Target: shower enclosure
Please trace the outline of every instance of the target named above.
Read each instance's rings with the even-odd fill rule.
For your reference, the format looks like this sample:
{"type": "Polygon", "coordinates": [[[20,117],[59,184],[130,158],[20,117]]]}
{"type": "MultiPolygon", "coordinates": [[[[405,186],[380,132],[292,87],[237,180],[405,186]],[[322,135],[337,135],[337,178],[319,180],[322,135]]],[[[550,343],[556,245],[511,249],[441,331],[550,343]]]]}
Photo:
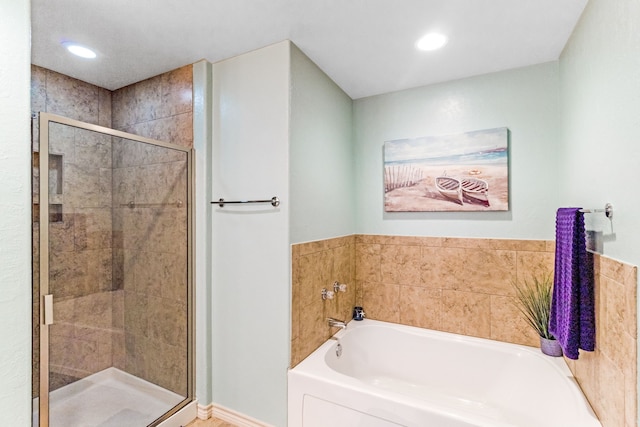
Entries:
{"type": "Polygon", "coordinates": [[[193,400],[192,244],[192,150],[183,147],[45,113],[39,113],[39,146],[34,146],[33,155],[34,316],[33,353],[34,426],[46,427],[101,426],[158,426],[193,400]]]}

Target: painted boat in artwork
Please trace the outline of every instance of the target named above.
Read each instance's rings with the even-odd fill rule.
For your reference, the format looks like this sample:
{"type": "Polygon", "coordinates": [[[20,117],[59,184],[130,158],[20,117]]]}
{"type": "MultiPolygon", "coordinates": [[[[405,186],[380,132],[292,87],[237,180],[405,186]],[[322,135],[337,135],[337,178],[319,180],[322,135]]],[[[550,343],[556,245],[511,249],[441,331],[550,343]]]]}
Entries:
{"type": "Polygon", "coordinates": [[[461,186],[463,197],[469,199],[469,201],[483,204],[489,206],[488,194],[489,188],[488,183],[482,179],[474,178],[463,178],[461,181],[461,186]]]}
{"type": "Polygon", "coordinates": [[[462,205],[463,204],[462,193],[461,181],[458,179],[444,175],[436,177],[435,181],[436,187],[441,194],[446,198],[454,201],[462,205]]]}

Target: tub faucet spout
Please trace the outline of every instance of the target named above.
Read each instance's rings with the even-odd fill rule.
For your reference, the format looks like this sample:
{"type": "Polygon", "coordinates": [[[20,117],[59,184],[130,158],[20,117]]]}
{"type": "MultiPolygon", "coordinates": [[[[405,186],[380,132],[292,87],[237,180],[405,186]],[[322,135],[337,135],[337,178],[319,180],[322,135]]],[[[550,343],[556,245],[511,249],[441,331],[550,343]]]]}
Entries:
{"type": "Polygon", "coordinates": [[[327,318],[327,322],[330,327],[336,327],[342,329],[346,329],[347,327],[347,323],[344,321],[332,318],[327,318]]]}

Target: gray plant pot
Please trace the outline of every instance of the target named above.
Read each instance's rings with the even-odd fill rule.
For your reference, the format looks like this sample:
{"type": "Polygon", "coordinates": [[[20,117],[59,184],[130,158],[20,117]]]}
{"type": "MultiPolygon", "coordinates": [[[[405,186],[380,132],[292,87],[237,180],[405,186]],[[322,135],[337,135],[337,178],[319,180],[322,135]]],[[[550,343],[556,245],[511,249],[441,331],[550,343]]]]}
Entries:
{"type": "Polygon", "coordinates": [[[540,336],[540,347],[543,354],[555,357],[561,357],[563,354],[563,352],[559,342],[554,339],[547,339],[540,336]]]}

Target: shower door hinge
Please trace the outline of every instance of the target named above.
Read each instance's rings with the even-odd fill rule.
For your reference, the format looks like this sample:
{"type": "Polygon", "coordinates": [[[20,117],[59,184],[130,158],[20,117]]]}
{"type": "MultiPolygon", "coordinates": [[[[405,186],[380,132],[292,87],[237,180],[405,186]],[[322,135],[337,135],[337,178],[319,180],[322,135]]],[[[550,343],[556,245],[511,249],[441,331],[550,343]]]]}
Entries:
{"type": "Polygon", "coordinates": [[[44,295],[43,300],[43,315],[44,325],[49,325],[53,324],[53,294],[47,294],[49,295],[44,295]]]}

